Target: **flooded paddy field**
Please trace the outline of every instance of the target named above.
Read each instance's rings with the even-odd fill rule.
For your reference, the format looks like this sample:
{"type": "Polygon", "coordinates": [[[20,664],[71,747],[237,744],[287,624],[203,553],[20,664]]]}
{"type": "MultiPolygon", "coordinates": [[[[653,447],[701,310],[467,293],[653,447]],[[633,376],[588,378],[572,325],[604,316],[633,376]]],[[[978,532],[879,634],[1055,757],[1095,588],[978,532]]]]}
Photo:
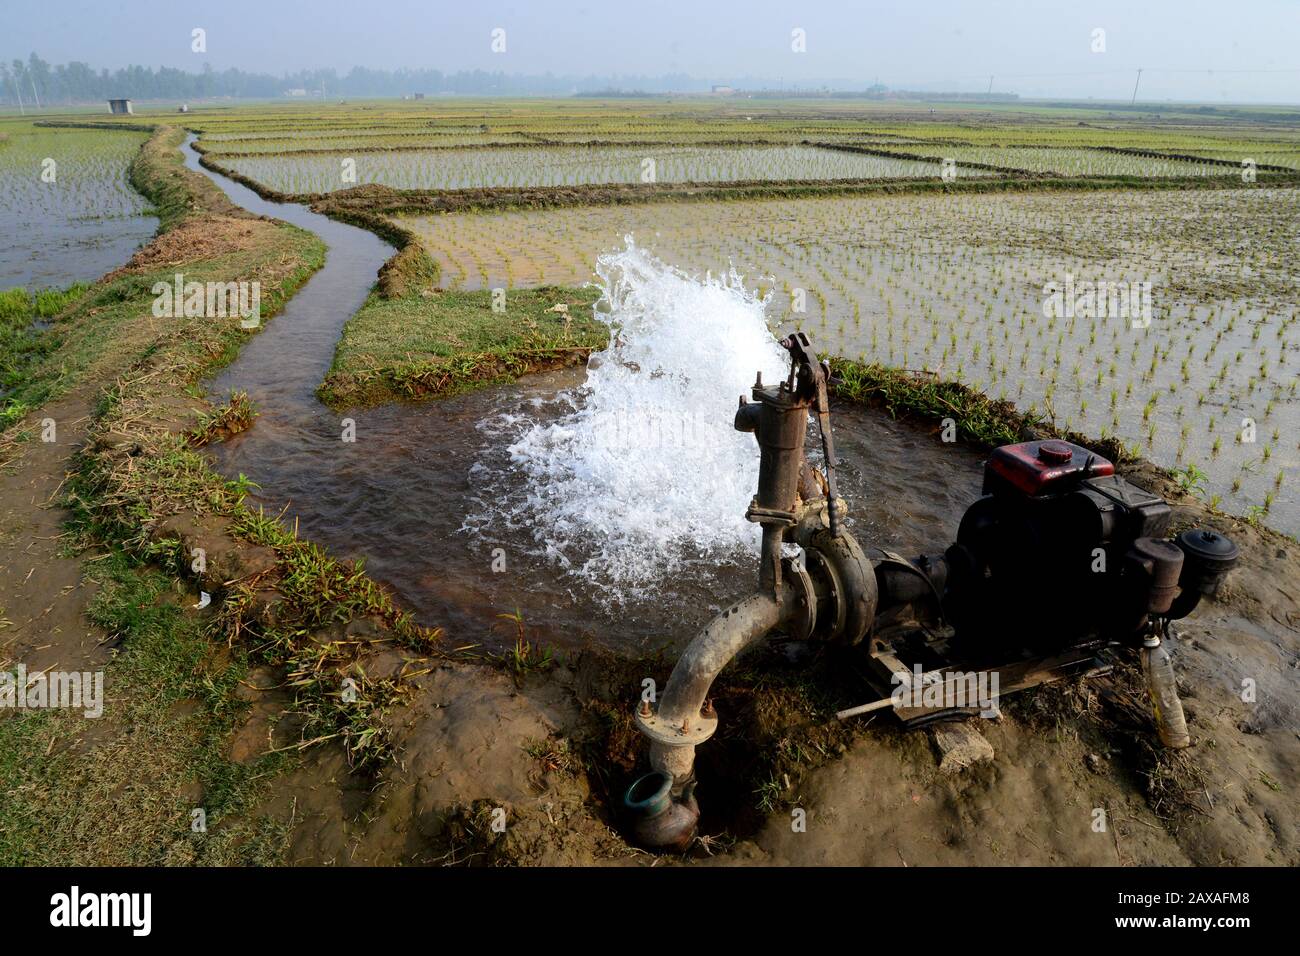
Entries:
{"type": "Polygon", "coordinates": [[[131,131],[40,128],[28,121],[0,120],[0,231],[5,237],[0,250],[0,290],[22,285],[35,290],[94,280],[125,262],[139,245],[153,234],[158,221],[148,213],[147,203],[127,182],[127,168],[148,134],[131,131]]]}
{"type": "Polygon", "coordinates": [[[333,130],[320,133],[286,137],[278,133],[219,139],[204,138],[204,149],[214,159],[222,161],[238,157],[261,156],[285,156],[301,153],[331,152],[346,156],[354,152],[400,151],[454,147],[485,146],[536,145],[535,141],[517,132],[488,133],[475,130],[333,130]]]}
{"type": "MultiPolygon", "coordinates": [[[[989,146],[919,144],[900,147],[909,152],[932,156],[937,159],[952,158],[957,164],[976,163],[1072,177],[1107,176],[1126,176],[1159,178],[1186,176],[1240,176],[1240,169],[1217,163],[1198,162],[1193,155],[1185,160],[1122,154],[1094,149],[1021,146],[1012,148],[989,146]]],[[[1265,162],[1262,156],[1256,162],[1265,162]]]]}
{"type": "MultiPolygon", "coordinates": [[[[940,164],[798,146],[704,147],[657,144],[652,147],[543,147],[523,149],[470,149],[387,152],[358,152],[354,158],[340,154],[278,155],[264,158],[245,156],[224,161],[225,166],[271,189],[291,194],[328,192],[354,185],[376,183],[399,189],[458,189],[577,186],[614,183],[664,182],[800,181],[940,176],[940,164]],[[355,178],[348,179],[341,173],[347,161],[355,165],[355,178]]],[[[988,175],[978,170],[958,170],[961,175],[988,175]]]]}
{"type": "Polygon", "coordinates": [[[821,347],[842,355],[951,377],[1085,434],[1116,437],[1159,464],[1187,470],[1188,482],[1218,508],[1257,517],[1292,533],[1300,529],[1297,378],[1300,374],[1299,301],[1295,270],[1300,200],[1295,191],[1260,187],[1193,193],[1120,191],[1011,195],[840,198],[596,207],[403,218],[442,268],[443,283],[454,288],[520,287],[586,282],[597,253],[622,247],[626,237],[690,272],[740,273],[749,287],[771,296],[767,315],[783,329],[808,327],[821,347]],[[1066,286],[1079,293],[1095,282],[1135,292],[1130,316],[1082,299],[1065,308],[1066,286]],[[1150,315],[1142,314],[1143,284],[1148,283],[1150,315]]]}

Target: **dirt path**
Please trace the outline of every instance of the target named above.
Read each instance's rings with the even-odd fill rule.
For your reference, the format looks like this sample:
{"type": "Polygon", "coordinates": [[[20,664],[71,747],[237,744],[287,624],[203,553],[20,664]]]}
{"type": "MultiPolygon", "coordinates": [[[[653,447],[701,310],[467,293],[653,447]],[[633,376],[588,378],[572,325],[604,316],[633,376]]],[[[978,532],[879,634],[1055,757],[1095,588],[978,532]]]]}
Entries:
{"type": "Polygon", "coordinates": [[[31,672],[44,669],[79,670],[100,667],[112,656],[104,634],[87,621],[85,612],[95,593],[95,585],[85,577],[81,558],[67,555],[65,525],[69,513],[57,503],[75,455],[83,443],[93,407],[93,388],[82,387],[42,410],[30,423],[31,440],[14,446],[18,454],[0,469],[0,638],[0,658],[6,668],[21,660],[31,672]],[[42,441],[42,421],[53,420],[55,441],[42,441]]]}

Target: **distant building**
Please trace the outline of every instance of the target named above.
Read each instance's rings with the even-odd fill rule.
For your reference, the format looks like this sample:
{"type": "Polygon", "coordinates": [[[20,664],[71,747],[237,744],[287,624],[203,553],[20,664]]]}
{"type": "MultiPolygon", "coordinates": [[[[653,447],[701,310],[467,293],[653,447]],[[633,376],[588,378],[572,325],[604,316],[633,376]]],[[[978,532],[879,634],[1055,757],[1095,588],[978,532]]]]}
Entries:
{"type": "Polygon", "coordinates": [[[108,99],[111,114],[133,114],[132,102],[130,99],[108,99]]]}
{"type": "Polygon", "coordinates": [[[284,95],[288,97],[304,97],[308,94],[305,88],[294,88],[285,91],[284,95]]]}
{"type": "Polygon", "coordinates": [[[735,93],[735,89],[731,86],[719,85],[713,85],[711,90],[714,95],[731,95],[735,93]]]}
{"type": "Polygon", "coordinates": [[[178,109],[178,113],[188,113],[189,109],[188,104],[182,104],[178,109]]]}
{"type": "Polygon", "coordinates": [[[425,94],[421,92],[413,93],[413,100],[422,100],[425,98],[425,94]]]}

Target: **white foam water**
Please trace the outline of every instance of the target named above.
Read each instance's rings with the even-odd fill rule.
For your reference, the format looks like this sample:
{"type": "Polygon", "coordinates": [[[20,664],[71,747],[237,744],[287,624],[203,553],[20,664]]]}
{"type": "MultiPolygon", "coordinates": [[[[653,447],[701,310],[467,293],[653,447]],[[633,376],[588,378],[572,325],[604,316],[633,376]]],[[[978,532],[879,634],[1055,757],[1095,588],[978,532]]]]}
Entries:
{"type": "Polygon", "coordinates": [[[758,451],[753,436],[733,430],[738,396],[747,391],[759,369],[767,382],[781,378],[789,362],[764,319],[766,300],[745,287],[739,275],[691,277],[651,256],[628,237],[624,250],[601,256],[595,265],[601,291],[594,314],[611,328],[608,348],[591,356],[585,385],[559,397],[564,414],[496,420],[487,427],[510,436],[508,468],[522,474],[524,481],[491,481],[493,466],[480,463],[476,477],[495,487],[519,487],[508,501],[487,500],[465,529],[487,531],[497,522],[530,530],[538,552],[617,603],[652,595],[664,578],[757,550],[758,528],[743,518],[757,481],[758,451]]]}

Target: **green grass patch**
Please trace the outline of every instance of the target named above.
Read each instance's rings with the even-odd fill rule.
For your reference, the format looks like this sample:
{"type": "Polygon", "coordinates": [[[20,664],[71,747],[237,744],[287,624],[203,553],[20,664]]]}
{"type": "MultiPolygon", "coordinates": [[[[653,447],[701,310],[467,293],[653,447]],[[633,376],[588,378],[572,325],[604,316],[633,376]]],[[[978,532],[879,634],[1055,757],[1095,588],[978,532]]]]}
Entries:
{"type": "Polygon", "coordinates": [[[46,395],[40,388],[32,389],[31,369],[57,349],[62,340],[51,320],[86,293],[88,286],[78,283],[64,290],[48,289],[33,294],[21,287],[0,292],[0,432],[22,418],[31,408],[43,401],[46,395]]]}
{"type": "Polygon", "coordinates": [[[848,400],[880,405],[892,415],[914,415],[930,420],[951,419],[955,427],[955,437],[990,446],[1020,441],[1026,426],[1038,424],[1015,409],[1011,403],[995,401],[964,385],[930,376],[875,364],[865,364],[843,359],[832,359],[833,390],[836,396],[848,400]]]}
{"type": "Polygon", "coordinates": [[[247,661],[239,647],[216,655],[201,623],[171,577],[141,565],[118,551],[88,566],[100,589],[90,609],[91,621],[121,641],[122,651],[105,667],[104,716],[91,720],[74,710],[23,711],[0,719],[0,770],[7,784],[0,793],[0,865],[263,865],[281,862],[286,836],[283,828],[255,815],[265,779],[289,764],[290,757],[273,753],[243,766],[226,760],[225,745],[247,706],[236,701],[232,692],[247,673],[247,661]],[[193,832],[191,812],[202,808],[208,832],[193,832]]]}
{"type": "Polygon", "coordinates": [[[943,430],[951,424],[951,438],[987,448],[1039,438],[1061,438],[1098,452],[1117,464],[1132,460],[1136,457],[1115,438],[1098,439],[1058,428],[1055,423],[1035,414],[1023,412],[1010,402],[996,400],[959,382],[942,380],[931,374],[831,357],[832,393],[836,398],[881,407],[895,417],[914,418],[943,430]]]}
{"type": "Polygon", "coordinates": [[[535,289],[506,291],[504,311],[494,311],[491,290],[408,295],[390,300],[375,293],[345,326],[330,371],[317,392],[321,399],[334,407],[377,404],[388,400],[445,397],[580,359],[608,342],[608,327],[591,316],[598,293],[595,289],[549,286],[535,289]]]}

